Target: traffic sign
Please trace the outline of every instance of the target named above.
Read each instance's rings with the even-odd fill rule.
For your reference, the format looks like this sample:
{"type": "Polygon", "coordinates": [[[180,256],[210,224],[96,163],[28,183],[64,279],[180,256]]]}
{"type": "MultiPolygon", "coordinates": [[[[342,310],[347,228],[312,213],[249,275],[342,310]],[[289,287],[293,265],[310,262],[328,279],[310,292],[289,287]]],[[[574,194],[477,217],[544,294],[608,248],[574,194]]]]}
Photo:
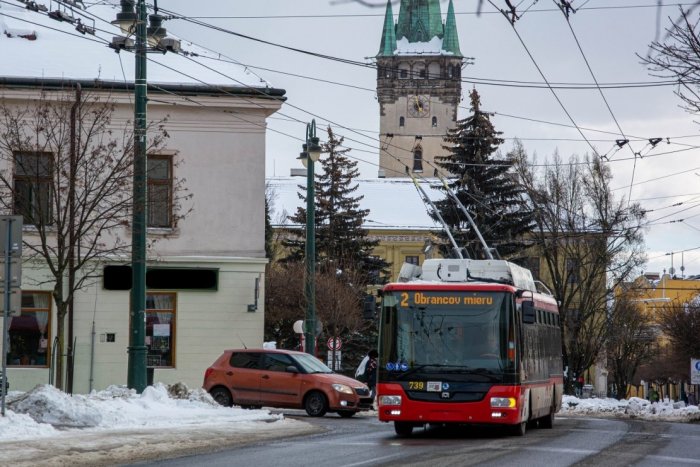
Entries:
{"type": "Polygon", "coordinates": [[[339,351],[328,351],[327,358],[327,366],[334,370],[340,369],[342,362],[341,352],[339,351]],[[333,360],[333,355],[335,352],[335,360],[333,360]]]}
{"type": "Polygon", "coordinates": [[[690,371],[691,379],[691,384],[700,384],[700,359],[691,359],[691,373],[690,371]]]}
{"type": "Polygon", "coordinates": [[[8,253],[12,256],[21,256],[22,240],[22,234],[23,220],[22,216],[0,216],[0,256],[5,256],[7,247],[8,234],[11,235],[10,252],[8,253]]]}
{"type": "MultiPolygon", "coordinates": [[[[19,287],[21,284],[21,259],[11,257],[10,262],[10,288],[19,287]]],[[[5,284],[5,263],[4,258],[0,258],[0,292],[4,290],[5,284]]]]}
{"type": "MultiPolygon", "coordinates": [[[[8,315],[12,317],[16,317],[21,315],[21,307],[22,293],[19,288],[10,288],[10,305],[8,315]]],[[[4,290],[3,293],[0,293],[0,313],[4,313],[4,290]]]]}
{"type": "Polygon", "coordinates": [[[342,347],[342,340],[338,337],[330,337],[327,342],[328,349],[330,350],[334,350],[339,351],[342,347]]]}

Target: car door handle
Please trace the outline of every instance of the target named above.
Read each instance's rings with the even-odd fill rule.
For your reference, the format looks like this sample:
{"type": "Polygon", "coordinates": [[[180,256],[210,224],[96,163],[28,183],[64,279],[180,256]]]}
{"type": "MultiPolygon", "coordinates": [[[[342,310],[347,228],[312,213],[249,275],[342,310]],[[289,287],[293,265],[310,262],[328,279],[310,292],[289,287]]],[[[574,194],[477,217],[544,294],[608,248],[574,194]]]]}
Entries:
{"type": "Polygon", "coordinates": [[[227,372],[226,373],[227,376],[232,376],[233,374],[233,372],[231,371],[229,371],[227,372]]]}
{"type": "Polygon", "coordinates": [[[267,375],[264,375],[263,374],[262,379],[268,379],[271,378],[267,375]]]}

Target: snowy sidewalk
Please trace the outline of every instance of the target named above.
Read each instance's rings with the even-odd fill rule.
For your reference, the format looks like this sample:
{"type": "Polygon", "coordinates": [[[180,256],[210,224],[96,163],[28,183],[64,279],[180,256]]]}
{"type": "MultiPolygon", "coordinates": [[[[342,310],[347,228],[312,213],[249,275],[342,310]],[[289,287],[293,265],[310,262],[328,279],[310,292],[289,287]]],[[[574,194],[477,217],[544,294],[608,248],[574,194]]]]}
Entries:
{"type": "Polygon", "coordinates": [[[26,393],[12,392],[8,395],[6,417],[0,419],[0,466],[100,466],[208,452],[263,440],[318,432],[318,428],[302,421],[291,420],[265,410],[249,410],[221,407],[201,389],[189,391],[183,386],[174,385],[168,388],[161,384],[148,388],[140,395],[126,388],[113,386],[104,391],[83,395],[70,396],[46,384],[26,393]]]}

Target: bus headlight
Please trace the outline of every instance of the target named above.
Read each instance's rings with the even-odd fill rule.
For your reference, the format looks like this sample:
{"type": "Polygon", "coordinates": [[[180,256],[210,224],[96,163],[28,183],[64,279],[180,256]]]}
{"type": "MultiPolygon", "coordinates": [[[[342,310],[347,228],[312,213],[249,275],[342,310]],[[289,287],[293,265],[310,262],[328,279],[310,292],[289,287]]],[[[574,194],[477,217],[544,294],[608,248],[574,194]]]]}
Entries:
{"type": "Polygon", "coordinates": [[[335,391],[345,394],[349,394],[352,395],[353,391],[349,386],[341,384],[333,384],[332,386],[335,391]]]}
{"type": "Polygon", "coordinates": [[[496,397],[492,397],[490,400],[491,407],[496,408],[516,408],[516,399],[514,398],[496,397]]]}
{"type": "Polygon", "coordinates": [[[388,406],[400,406],[402,402],[401,397],[400,395],[383,395],[385,396],[380,396],[379,401],[379,405],[388,406]]]}

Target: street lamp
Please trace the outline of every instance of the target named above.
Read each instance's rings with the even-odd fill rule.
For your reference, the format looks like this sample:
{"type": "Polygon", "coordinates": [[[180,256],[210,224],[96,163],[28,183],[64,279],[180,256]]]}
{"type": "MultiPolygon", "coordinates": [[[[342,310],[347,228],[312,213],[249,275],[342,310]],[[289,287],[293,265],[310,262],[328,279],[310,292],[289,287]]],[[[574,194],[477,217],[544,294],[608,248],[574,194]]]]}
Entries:
{"type": "Polygon", "coordinates": [[[164,53],[169,50],[175,52],[179,51],[179,41],[166,38],[166,31],[161,26],[163,17],[157,14],[157,3],[154,4],[155,14],[150,15],[151,24],[148,28],[147,10],[145,0],[121,0],[120,4],[122,9],[113,23],[125,33],[127,37],[115,37],[110,45],[117,53],[122,49],[133,49],[135,53],[134,116],[134,157],[133,180],[132,235],[132,275],[130,324],[127,385],[140,393],[147,387],[147,367],[146,363],[147,349],[145,342],[146,269],[147,197],[147,125],[146,121],[147,109],[147,75],[146,71],[148,44],[155,50],[164,53]],[[134,46],[129,38],[132,33],[135,37],[134,46]],[[136,12],[133,11],[136,2],[136,12]]]}
{"type": "Polygon", "coordinates": [[[303,146],[303,150],[298,158],[307,169],[307,191],[306,198],[307,202],[306,219],[306,260],[305,293],[307,304],[305,320],[305,352],[315,356],[316,319],[315,314],[315,208],[314,181],[314,163],[320,159],[321,149],[318,136],[317,138],[315,119],[306,127],[306,142],[303,146]]]}

